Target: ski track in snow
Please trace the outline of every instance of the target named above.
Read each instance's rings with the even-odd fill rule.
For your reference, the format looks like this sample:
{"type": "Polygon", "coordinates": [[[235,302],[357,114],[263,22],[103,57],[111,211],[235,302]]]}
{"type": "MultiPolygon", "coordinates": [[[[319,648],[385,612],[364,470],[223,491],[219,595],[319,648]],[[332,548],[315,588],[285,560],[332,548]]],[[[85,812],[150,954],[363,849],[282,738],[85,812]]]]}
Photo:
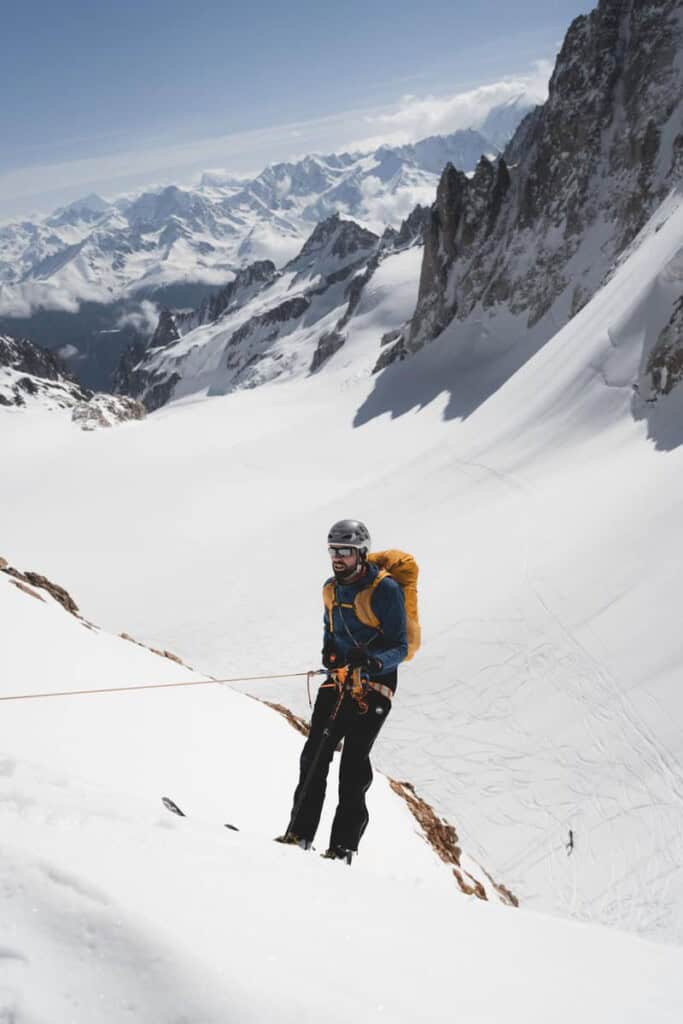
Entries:
{"type": "MultiPolygon", "coordinates": [[[[548,745],[547,766],[571,774],[575,801],[562,803],[559,814],[539,796],[539,779],[525,770],[526,758],[511,738],[510,745],[492,744],[506,775],[505,787],[519,791],[520,817],[526,804],[534,813],[536,837],[507,860],[496,858],[494,849],[479,845],[475,829],[468,828],[456,784],[449,787],[451,799],[436,801],[457,823],[471,850],[478,850],[483,863],[494,864],[497,876],[535,902],[533,887],[534,869],[540,867],[550,874],[558,909],[576,916],[623,925],[626,914],[633,917],[633,903],[640,896],[629,887],[657,848],[667,850],[664,836],[631,867],[612,876],[601,891],[581,900],[575,872],[581,859],[574,854],[567,878],[565,841],[570,827],[585,814],[586,802],[595,811],[577,840],[585,845],[596,832],[631,823],[630,818],[648,815],[648,827],[658,824],[658,816],[672,810],[674,817],[683,822],[683,770],[677,757],[658,740],[628,697],[628,685],[621,683],[590,652],[551,604],[547,584],[536,580],[531,562],[529,540],[535,525],[533,488],[512,474],[483,463],[454,459],[457,468],[480,470],[519,497],[519,521],[523,538],[518,577],[529,593],[518,620],[482,620],[481,624],[489,635],[511,625],[517,640],[479,641],[501,649],[498,660],[482,664],[474,675],[458,681],[471,691],[476,687],[481,704],[475,719],[479,723],[490,720],[515,732],[520,724],[504,708],[532,678],[540,688],[551,686],[583,710],[585,737],[581,747],[548,745]],[[619,803],[614,793],[595,792],[595,773],[615,749],[632,752],[614,765],[614,776],[621,791],[619,803]],[[645,764],[654,783],[650,788],[642,779],[645,764]],[[509,675],[514,678],[513,690],[506,692],[509,675]]],[[[385,757],[391,769],[399,757],[404,771],[412,769],[430,792],[430,775],[443,781],[443,768],[451,760],[457,760],[461,786],[475,785],[485,755],[482,751],[453,753],[459,736],[449,731],[444,756],[438,754],[438,741],[429,743],[431,770],[415,761],[411,742],[394,749],[395,757],[385,757]]],[[[408,708],[410,716],[421,715],[425,724],[415,730],[415,740],[428,734],[434,723],[449,717],[453,702],[449,685],[422,695],[408,708]]],[[[667,925],[670,914],[665,886],[653,904],[646,899],[636,918],[638,927],[647,932],[667,925]]],[[[676,849],[667,852],[668,865],[652,881],[661,884],[668,875],[679,873],[683,840],[680,836],[676,849]]],[[[478,786],[483,800],[502,792],[498,782],[478,786]]],[[[534,774],[545,755],[542,749],[534,755],[534,774]]],[[[518,825],[520,820],[509,818],[509,825],[518,825]]],[[[615,828],[613,841],[618,847],[618,832],[615,828]]],[[[456,632],[462,621],[453,624],[456,632]]]]}

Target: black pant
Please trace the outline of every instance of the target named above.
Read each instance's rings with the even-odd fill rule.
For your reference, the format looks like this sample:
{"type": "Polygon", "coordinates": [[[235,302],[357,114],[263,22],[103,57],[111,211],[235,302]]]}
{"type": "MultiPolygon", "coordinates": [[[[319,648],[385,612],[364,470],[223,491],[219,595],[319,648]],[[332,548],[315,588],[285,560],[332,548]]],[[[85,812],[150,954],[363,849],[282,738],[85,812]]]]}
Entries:
{"type": "Polygon", "coordinates": [[[310,732],[300,757],[300,778],[294,797],[294,808],[320,745],[324,743],[322,750],[302,804],[291,826],[291,831],[298,836],[312,841],[318,826],[325,796],[328,771],[336,746],[343,736],[344,742],[339,774],[339,800],[331,832],[330,847],[338,846],[348,850],[356,850],[369,820],[365,799],[365,795],[372,782],[373,774],[369,756],[373,744],[391,709],[391,701],[371,689],[366,695],[367,710],[364,714],[348,692],[344,698],[329,737],[323,739],[323,733],[339,696],[336,686],[322,686],[318,693],[313,712],[310,732]]]}

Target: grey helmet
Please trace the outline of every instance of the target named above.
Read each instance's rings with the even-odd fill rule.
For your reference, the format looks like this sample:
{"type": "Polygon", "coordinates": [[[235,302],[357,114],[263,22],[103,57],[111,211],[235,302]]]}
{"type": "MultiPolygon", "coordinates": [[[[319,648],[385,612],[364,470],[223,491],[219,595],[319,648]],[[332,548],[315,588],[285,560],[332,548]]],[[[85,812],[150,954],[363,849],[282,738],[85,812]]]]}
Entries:
{"type": "Polygon", "coordinates": [[[328,545],[336,545],[356,547],[361,555],[366,556],[371,548],[371,540],[369,531],[363,522],[353,519],[345,519],[335,523],[329,530],[327,539],[328,545]]]}

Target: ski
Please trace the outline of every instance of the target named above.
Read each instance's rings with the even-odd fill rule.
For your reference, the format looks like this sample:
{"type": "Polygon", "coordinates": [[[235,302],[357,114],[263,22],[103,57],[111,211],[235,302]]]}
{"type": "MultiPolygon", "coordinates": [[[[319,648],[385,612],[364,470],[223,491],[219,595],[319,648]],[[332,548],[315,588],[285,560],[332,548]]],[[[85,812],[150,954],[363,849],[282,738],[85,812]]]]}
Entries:
{"type": "MultiPolygon", "coordinates": [[[[169,797],[163,796],[161,799],[163,806],[172,813],[181,817],[187,817],[186,813],[169,797]]],[[[239,831],[238,827],[228,823],[225,823],[223,827],[235,831],[239,831]]]]}

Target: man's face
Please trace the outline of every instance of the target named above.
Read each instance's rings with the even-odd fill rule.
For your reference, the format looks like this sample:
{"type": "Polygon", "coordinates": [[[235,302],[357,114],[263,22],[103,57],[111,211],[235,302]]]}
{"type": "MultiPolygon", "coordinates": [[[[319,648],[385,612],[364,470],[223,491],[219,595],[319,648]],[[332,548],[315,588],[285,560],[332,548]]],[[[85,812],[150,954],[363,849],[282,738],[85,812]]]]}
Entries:
{"type": "Polygon", "coordinates": [[[332,561],[332,567],[336,576],[345,576],[351,574],[357,567],[359,555],[357,549],[352,547],[339,545],[331,545],[328,550],[332,561]]]}

